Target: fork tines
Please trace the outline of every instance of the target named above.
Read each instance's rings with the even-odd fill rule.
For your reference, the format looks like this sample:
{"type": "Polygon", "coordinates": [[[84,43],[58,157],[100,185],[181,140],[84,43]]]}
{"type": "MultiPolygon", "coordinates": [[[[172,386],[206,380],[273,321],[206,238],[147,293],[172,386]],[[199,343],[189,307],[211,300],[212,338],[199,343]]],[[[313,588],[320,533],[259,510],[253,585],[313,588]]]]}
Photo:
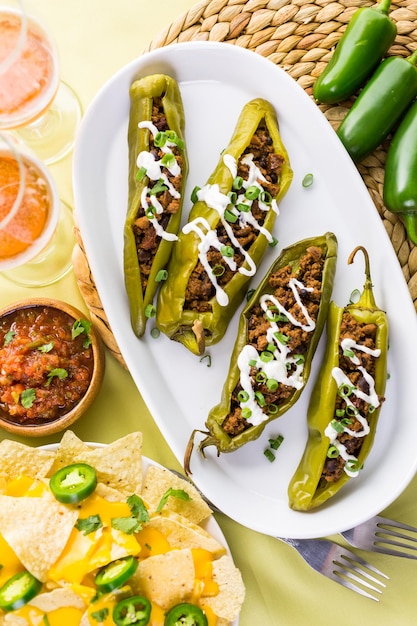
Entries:
{"type": "Polygon", "coordinates": [[[386,587],[385,583],[374,576],[371,572],[388,581],[389,577],[372,565],[354,553],[347,550],[338,555],[333,561],[334,566],[333,573],[333,579],[348,588],[364,596],[376,601],[380,600],[365,589],[380,594],[382,593],[382,589],[386,587]]]}
{"type": "Polygon", "coordinates": [[[384,553],[413,559],[417,559],[417,528],[382,517],[378,517],[377,528],[380,529],[375,532],[374,547],[374,551],[378,551],[384,553]],[[399,532],[396,528],[406,532],[399,532]],[[383,547],[385,546],[391,546],[391,548],[383,547]],[[399,538],[404,541],[398,541],[399,538]]]}

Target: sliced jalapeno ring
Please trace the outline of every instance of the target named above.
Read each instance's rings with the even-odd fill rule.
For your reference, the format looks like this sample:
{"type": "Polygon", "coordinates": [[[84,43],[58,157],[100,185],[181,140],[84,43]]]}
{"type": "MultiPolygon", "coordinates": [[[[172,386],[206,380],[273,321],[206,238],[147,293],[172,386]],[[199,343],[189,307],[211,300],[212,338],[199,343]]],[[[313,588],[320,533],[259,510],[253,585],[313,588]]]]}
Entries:
{"type": "Polygon", "coordinates": [[[26,570],[17,574],[10,578],[0,589],[0,608],[5,612],[15,610],[23,606],[27,603],[39,593],[42,583],[26,570]]]}
{"type": "Polygon", "coordinates": [[[204,612],[197,606],[190,603],[182,603],[173,607],[167,612],[164,623],[164,626],[182,626],[186,624],[188,626],[208,626],[208,621],[204,612]]]}
{"type": "Polygon", "coordinates": [[[75,463],[60,469],[51,477],[49,485],[52,492],[56,499],[61,503],[70,504],[78,503],[88,497],[95,490],[97,483],[97,478],[96,473],[93,467],[84,463],[75,463]]]}
{"type": "Polygon", "coordinates": [[[151,603],[146,597],[138,595],[126,598],[117,603],[113,610],[112,618],[116,626],[128,626],[132,625],[139,626],[145,626],[149,623],[151,612],[151,603]]]}
{"type": "Polygon", "coordinates": [[[135,572],[138,566],[138,561],[132,555],[127,557],[118,559],[110,563],[101,569],[100,569],[95,578],[95,583],[100,590],[107,593],[122,586],[135,572]]]}

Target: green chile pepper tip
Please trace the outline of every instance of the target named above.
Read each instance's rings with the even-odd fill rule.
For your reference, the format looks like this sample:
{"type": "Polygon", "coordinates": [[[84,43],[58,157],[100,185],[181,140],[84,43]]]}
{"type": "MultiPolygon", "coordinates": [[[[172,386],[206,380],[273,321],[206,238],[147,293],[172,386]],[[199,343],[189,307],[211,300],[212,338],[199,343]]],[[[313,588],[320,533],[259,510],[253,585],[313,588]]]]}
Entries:
{"type": "Polygon", "coordinates": [[[417,100],[410,107],[395,133],[388,150],[386,162],[383,195],[385,205],[391,212],[400,214],[404,221],[408,236],[413,243],[417,246],[417,121],[417,100]]]}
{"type": "MultiPolygon", "coordinates": [[[[336,480],[328,482],[321,477],[327,457],[332,458],[332,450],[329,451],[330,439],[325,433],[326,429],[335,419],[335,408],[340,389],[332,375],[333,369],[339,367],[340,349],[340,330],[344,313],[348,312],[358,324],[375,325],[375,348],[381,352],[375,360],[374,371],[374,381],[375,391],[382,402],[387,376],[388,326],[386,314],[376,306],[372,285],[368,252],[359,245],[349,256],[348,264],[352,263],[357,252],[362,251],[365,257],[365,280],[364,287],[358,302],[340,308],[333,301],[330,306],[327,322],[327,339],[325,352],[317,380],[314,385],[307,412],[308,430],[308,437],[302,457],[288,487],[289,506],[294,510],[307,511],[320,506],[336,494],[352,476],[342,470],[342,475],[336,480]]],[[[368,413],[369,419],[369,431],[363,438],[359,453],[357,457],[356,471],[363,466],[373,444],[381,405],[381,401],[378,406],[368,413]]]]}
{"type": "Polygon", "coordinates": [[[329,62],[313,86],[313,94],[317,101],[330,104],[340,102],[354,95],[366,81],[393,43],[397,33],[396,25],[388,15],[392,0],[382,0],[376,7],[362,7],[355,12],[340,40],[329,62]]]}
{"type": "MultiPolygon", "coordinates": [[[[231,452],[260,436],[267,423],[279,417],[295,404],[303,390],[310,374],[312,359],[325,323],[333,286],[337,256],[337,239],[333,233],[327,233],[322,236],[303,240],[283,250],[271,266],[240,315],[237,335],[230,361],[229,370],[222,392],[220,402],[210,412],[206,421],[207,430],[202,433],[206,435],[199,445],[199,451],[204,455],[204,449],[208,446],[215,446],[218,452],[231,452]],[[302,383],[293,389],[293,393],[271,411],[262,415],[262,421],[255,425],[250,425],[238,434],[231,436],[223,427],[224,420],[230,414],[232,403],[241,380],[241,370],[238,363],[242,353],[248,348],[248,326],[253,308],[258,305],[264,296],[268,297],[273,291],[269,282],[270,276],[285,268],[291,267],[294,275],[298,275],[299,261],[311,250],[319,247],[322,251],[321,289],[320,302],[315,323],[311,332],[307,333],[310,337],[305,353],[299,361],[303,363],[300,373],[302,383]]],[[[193,431],[186,450],[184,466],[190,474],[190,460],[193,448],[194,437],[198,431],[193,431]]],[[[270,358],[274,358],[270,352],[270,358]]]]}

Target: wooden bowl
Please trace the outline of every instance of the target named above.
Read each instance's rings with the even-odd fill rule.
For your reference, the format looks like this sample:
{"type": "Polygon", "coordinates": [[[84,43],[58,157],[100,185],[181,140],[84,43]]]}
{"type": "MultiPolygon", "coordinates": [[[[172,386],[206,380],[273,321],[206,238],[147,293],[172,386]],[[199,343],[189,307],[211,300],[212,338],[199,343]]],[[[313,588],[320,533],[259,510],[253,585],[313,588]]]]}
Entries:
{"type": "Polygon", "coordinates": [[[44,298],[34,298],[10,304],[0,310],[0,428],[17,435],[33,437],[46,436],[66,429],[82,416],[94,401],[101,387],[105,366],[105,356],[102,340],[94,327],[82,312],[73,306],[59,300],[44,298]],[[54,325],[46,332],[47,325],[51,319],[54,325]],[[11,380],[7,389],[7,378],[11,380]],[[74,323],[79,332],[74,331],[74,323]],[[30,333],[27,327],[30,323],[30,333]]]}

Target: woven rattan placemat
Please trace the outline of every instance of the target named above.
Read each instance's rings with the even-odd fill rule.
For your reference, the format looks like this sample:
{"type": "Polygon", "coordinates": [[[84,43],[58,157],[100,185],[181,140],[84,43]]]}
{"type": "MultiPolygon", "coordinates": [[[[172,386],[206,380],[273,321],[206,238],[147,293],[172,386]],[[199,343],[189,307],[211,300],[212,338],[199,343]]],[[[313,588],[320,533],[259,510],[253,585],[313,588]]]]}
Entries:
{"type": "MultiPolygon", "coordinates": [[[[173,43],[199,40],[220,41],[247,48],[269,59],[284,69],[311,95],[313,84],[329,60],[335,47],[353,14],[360,6],[371,6],[375,3],[364,0],[341,0],[335,3],[324,0],[248,0],[202,0],[165,29],[153,40],[145,51],[165,46],[173,43]]],[[[403,271],[414,305],[417,311],[417,249],[408,240],[401,220],[385,208],[382,198],[386,144],[380,147],[360,164],[358,168],[387,231],[403,271]]],[[[123,364],[123,361],[108,324],[89,269],[87,260],[80,240],[74,251],[74,268],[80,289],[93,318],[108,347],[123,364]]],[[[412,0],[392,3],[390,15],[396,22],[398,34],[388,54],[406,57],[417,47],[417,2],[412,0]]],[[[339,105],[319,105],[322,112],[336,130],[351,104],[351,100],[339,105]]]]}

